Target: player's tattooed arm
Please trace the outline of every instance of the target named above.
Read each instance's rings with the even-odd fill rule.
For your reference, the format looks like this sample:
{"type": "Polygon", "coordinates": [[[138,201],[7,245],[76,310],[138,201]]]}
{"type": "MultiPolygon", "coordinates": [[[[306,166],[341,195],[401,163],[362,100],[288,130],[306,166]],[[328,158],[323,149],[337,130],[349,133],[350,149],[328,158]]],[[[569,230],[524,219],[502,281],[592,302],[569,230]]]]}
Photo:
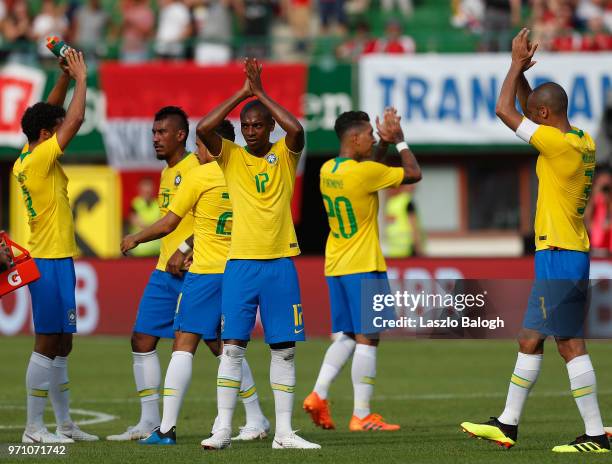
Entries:
{"type": "Polygon", "coordinates": [[[294,153],[298,153],[303,150],[305,143],[305,132],[303,127],[296,117],[285,108],[268,96],[263,87],[261,79],[262,66],[253,58],[247,58],[245,61],[245,70],[253,95],[259,99],[270,111],[274,120],[277,122],[286,133],[285,141],[289,149],[294,153]]]}
{"type": "MultiPolygon", "coordinates": [[[[516,131],[521,122],[523,117],[516,109],[515,104],[515,100],[519,91],[519,81],[524,78],[523,73],[533,66],[536,63],[532,59],[539,44],[531,44],[528,39],[529,30],[523,28],[512,41],[512,62],[510,68],[502,85],[496,108],[496,115],[510,128],[514,131],[516,131]]],[[[520,90],[525,91],[524,86],[520,90]]],[[[527,98],[525,96],[525,107],[527,98]]]]}
{"type": "Polygon", "coordinates": [[[87,67],[84,58],[83,53],[71,49],[66,52],[66,57],[67,67],[70,75],[76,82],[73,96],[63,121],[57,130],[57,140],[61,149],[64,150],[68,144],[76,134],[84,121],[85,112],[86,90],[87,67]]]}
{"type": "Polygon", "coordinates": [[[242,88],[231,97],[223,102],[211,111],[199,121],[196,130],[197,135],[207,148],[213,157],[220,156],[222,147],[222,138],[214,131],[236,106],[253,95],[248,79],[246,78],[242,88]]]}
{"type": "Polygon", "coordinates": [[[59,77],[52,90],[47,98],[47,103],[59,106],[63,106],[71,78],[67,63],[64,58],[58,58],[58,64],[62,72],[59,77]]]}
{"type": "Polygon", "coordinates": [[[121,243],[121,252],[125,255],[130,250],[136,247],[138,244],[147,242],[164,237],[176,229],[182,218],[170,211],[165,216],[150,226],[137,233],[128,235],[124,237],[121,243]]]}

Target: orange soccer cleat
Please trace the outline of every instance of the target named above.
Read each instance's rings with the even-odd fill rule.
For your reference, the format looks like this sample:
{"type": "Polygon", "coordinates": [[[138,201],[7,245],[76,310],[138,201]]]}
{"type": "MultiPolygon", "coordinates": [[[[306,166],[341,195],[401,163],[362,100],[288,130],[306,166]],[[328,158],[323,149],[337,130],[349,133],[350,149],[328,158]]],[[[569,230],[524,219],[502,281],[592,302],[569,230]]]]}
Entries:
{"type": "Polygon", "coordinates": [[[327,400],[321,398],[314,390],[313,392],[308,395],[303,404],[303,408],[311,417],[314,424],[324,429],[335,429],[335,424],[331,417],[327,400]]]}
{"type": "Polygon", "coordinates": [[[366,431],[396,431],[400,429],[400,425],[394,424],[389,424],[385,422],[381,415],[372,413],[360,420],[357,416],[353,415],[349,424],[349,430],[353,432],[366,431]]]}

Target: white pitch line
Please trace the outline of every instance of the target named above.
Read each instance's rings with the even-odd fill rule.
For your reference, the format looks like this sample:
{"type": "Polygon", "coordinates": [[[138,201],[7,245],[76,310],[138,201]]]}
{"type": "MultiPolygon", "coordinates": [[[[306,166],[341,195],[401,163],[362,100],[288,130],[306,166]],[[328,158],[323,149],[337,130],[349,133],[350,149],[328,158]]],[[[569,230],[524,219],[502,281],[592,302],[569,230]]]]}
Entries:
{"type": "MultiPolygon", "coordinates": [[[[83,409],[74,409],[70,408],[70,413],[82,416],[89,416],[89,419],[74,421],[78,425],[91,425],[108,422],[119,418],[116,416],[98,411],[87,410],[83,409]]],[[[22,429],[24,426],[23,424],[17,425],[4,425],[0,424],[0,430],[22,429]]],[[[16,409],[25,410],[26,406],[8,405],[0,405],[0,409],[16,409]]],[[[46,427],[50,428],[56,425],[54,424],[45,424],[46,427]]]]}

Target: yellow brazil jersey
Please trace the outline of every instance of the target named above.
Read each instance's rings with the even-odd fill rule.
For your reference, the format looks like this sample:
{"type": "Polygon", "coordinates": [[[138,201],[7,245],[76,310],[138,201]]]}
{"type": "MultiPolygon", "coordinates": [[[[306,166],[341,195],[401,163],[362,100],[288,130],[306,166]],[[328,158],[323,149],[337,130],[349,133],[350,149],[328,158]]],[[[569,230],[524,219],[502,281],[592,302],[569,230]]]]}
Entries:
{"type": "Polygon", "coordinates": [[[232,208],[223,173],[216,162],[212,162],[197,167],[185,176],[180,189],[169,208],[176,216],[184,217],[191,212],[194,216],[194,260],[188,271],[197,274],[208,274],[223,273],[227,259],[231,241],[232,217],[232,208]]]}
{"type": "Polygon", "coordinates": [[[575,128],[565,134],[555,127],[536,124],[525,118],[516,134],[525,139],[539,151],[536,167],[539,184],[535,223],[535,238],[536,250],[542,250],[552,246],[570,250],[588,252],[590,247],[588,235],[583,220],[585,207],[590,196],[595,165],[595,143],[588,133],[575,128]]]}
{"type": "Polygon", "coordinates": [[[291,153],[283,138],[273,144],[267,155],[261,158],[251,155],[245,148],[223,138],[222,150],[217,159],[225,177],[233,208],[233,222],[232,237],[229,259],[271,259],[294,256],[300,253],[291,213],[291,202],[295,180],[295,176],[300,153],[291,153]]]}
{"type": "MultiPolygon", "coordinates": [[[[158,198],[158,203],[160,211],[160,217],[165,216],[182,182],[185,175],[194,168],[199,166],[199,162],[195,154],[189,152],[182,160],[172,167],[167,167],[162,170],[158,198]]],[[[161,247],[159,259],[156,269],[165,271],[167,262],[177,249],[182,242],[193,234],[193,228],[194,220],[193,215],[190,211],[183,219],[172,233],[161,239],[161,247]]]]}
{"type": "Polygon", "coordinates": [[[17,179],[25,202],[31,232],[28,247],[32,257],[50,259],[72,257],[77,254],[74,232],[74,223],[67,192],[68,179],[57,159],[63,154],[55,134],[51,138],[39,144],[30,152],[28,144],[23,148],[22,153],[13,165],[13,174],[17,179]]]}
{"type": "Polygon", "coordinates": [[[379,205],[377,190],[400,185],[404,177],[404,168],[389,167],[377,162],[369,161],[358,162],[350,158],[337,157],[324,163],[320,171],[320,188],[330,227],[326,248],[325,276],[333,276],[387,270],[379,241],[378,221],[377,220],[379,205]]]}

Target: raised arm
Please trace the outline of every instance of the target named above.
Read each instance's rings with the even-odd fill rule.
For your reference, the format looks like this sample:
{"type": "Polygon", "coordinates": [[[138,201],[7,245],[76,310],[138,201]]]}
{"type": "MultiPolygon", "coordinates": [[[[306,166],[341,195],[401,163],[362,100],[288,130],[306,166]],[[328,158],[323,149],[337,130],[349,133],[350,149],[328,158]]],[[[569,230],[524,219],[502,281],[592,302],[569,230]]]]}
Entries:
{"type": "Polygon", "coordinates": [[[261,73],[262,67],[254,58],[247,58],[245,61],[245,68],[250,86],[254,96],[258,98],[270,111],[274,119],[286,133],[285,140],[288,148],[293,152],[299,153],[304,149],[305,141],[304,128],[295,116],[282,106],[269,97],[263,88],[261,80],[261,73]]]}
{"type": "Polygon", "coordinates": [[[517,97],[520,105],[522,109],[524,115],[528,117],[527,112],[527,100],[532,91],[532,89],[527,80],[523,72],[521,72],[517,82],[517,97]]]}
{"type": "Polygon", "coordinates": [[[386,140],[388,143],[403,144],[398,147],[401,160],[401,165],[404,170],[404,177],[403,184],[409,184],[419,182],[422,178],[422,173],[417,160],[413,153],[405,142],[403,131],[400,124],[400,118],[394,108],[385,111],[382,125],[377,117],[376,123],[377,129],[382,140],[386,140]]]}
{"type": "Polygon", "coordinates": [[[121,251],[124,255],[131,249],[135,248],[138,244],[147,242],[164,237],[176,229],[182,218],[170,211],[165,216],[153,224],[139,232],[125,236],[121,243],[121,251]]]}
{"type": "Polygon", "coordinates": [[[47,103],[59,106],[63,106],[71,79],[69,70],[67,64],[62,57],[58,61],[59,66],[62,72],[59,77],[56,83],[47,98],[47,103]]]}
{"type": "Polygon", "coordinates": [[[528,40],[529,31],[523,28],[512,41],[512,62],[510,68],[502,85],[496,108],[496,115],[510,128],[515,132],[522,120],[522,116],[516,109],[515,105],[520,79],[525,79],[523,73],[534,65],[535,63],[532,59],[537,48],[537,44],[530,44],[528,40]]]}
{"type": "Polygon", "coordinates": [[[74,93],[72,99],[65,116],[64,120],[57,130],[57,140],[61,149],[64,150],[68,144],[76,134],[84,121],[86,94],[86,88],[87,69],[82,52],[78,52],[72,49],[66,52],[66,60],[69,73],[76,83],[74,93]]]}
{"type": "Polygon", "coordinates": [[[213,156],[219,156],[222,146],[222,138],[215,132],[215,128],[218,127],[231,111],[243,101],[253,95],[251,91],[248,78],[242,88],[231,97],[220,104],[200,120],[196,129],[197,135],[202,141],[213,156]]]}

